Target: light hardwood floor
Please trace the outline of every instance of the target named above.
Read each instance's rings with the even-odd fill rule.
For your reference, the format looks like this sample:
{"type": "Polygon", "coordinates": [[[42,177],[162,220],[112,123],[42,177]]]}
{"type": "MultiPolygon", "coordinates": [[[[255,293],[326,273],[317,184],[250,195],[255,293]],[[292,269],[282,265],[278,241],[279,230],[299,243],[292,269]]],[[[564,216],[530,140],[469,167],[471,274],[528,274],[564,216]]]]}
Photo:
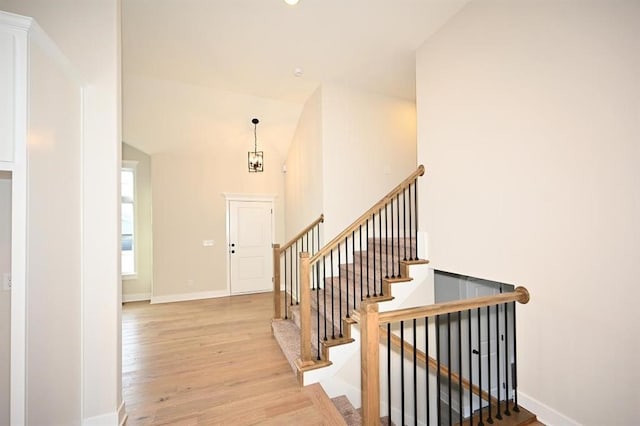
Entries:
{"type": "Polygon", "coordinates": [[[272,293],[260,294],[196,301],[151,305],[145,302],[126,303],[123,308],[123,394],[128,415],[127,425],[249,425],[253,424],[294,425],[341,425],[345,423],[319,387],[300,388],[290,367],[271,333],[272,293]]]}

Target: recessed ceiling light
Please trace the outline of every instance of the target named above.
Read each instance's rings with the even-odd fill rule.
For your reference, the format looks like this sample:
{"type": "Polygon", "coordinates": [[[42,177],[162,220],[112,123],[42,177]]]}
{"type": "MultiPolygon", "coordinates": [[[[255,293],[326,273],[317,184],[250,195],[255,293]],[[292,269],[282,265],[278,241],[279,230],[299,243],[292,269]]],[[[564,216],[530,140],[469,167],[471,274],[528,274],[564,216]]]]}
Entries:
{"type": "Polygon", "coordinates": [[[298,0],[284,0],[287,4],[291,5],[295,5],[300,1],[298,0]]]}
{"type": "Polygon", "coordinates": [[[294,67],[293,74],[297,77],[298,77],[302,76],[303,72],[302,68],[298,67],[296,67],[295,69],[294,67]]]}

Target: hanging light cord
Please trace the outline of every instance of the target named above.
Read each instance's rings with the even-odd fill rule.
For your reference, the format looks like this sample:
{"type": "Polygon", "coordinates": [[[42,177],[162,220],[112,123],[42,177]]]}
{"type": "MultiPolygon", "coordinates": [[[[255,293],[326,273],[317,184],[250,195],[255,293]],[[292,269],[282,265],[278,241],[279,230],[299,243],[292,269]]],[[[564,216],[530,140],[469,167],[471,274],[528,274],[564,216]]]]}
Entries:
{"type": "Polygon", "coordinates": [[[257,122],[254,122],[254,154],[258,155],[257,154],[257,122]]]}

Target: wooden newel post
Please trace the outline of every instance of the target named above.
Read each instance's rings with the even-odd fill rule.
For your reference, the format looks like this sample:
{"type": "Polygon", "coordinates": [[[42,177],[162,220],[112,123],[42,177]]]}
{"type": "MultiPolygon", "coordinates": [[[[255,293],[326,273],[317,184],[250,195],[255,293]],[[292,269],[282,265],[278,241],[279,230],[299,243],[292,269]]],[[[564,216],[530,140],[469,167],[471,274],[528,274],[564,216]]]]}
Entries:
{"type": "Polygon", "coordinates": [[[273,283],[274,305],[274,319],[281,319],[281,296],[280,259],[280,244],[273,244],[273,283]]]}
{"type": "Polygon", "coordinates": [[[380,393],[379,358],[379,339],[380,337],[378,303],[363,303],[360,309],[361,325],[361,379],[362,401],[362,412],[363,424],[377,426],[380,424],[380,393]]]}
{"type": "Polygon", "coordinates": [[[300,326],[300,353],[302,363],[307,363],[312,362],[311,345],[311,317],[310,272],[309,252],[301,252],[300,255],[300,326]]]}

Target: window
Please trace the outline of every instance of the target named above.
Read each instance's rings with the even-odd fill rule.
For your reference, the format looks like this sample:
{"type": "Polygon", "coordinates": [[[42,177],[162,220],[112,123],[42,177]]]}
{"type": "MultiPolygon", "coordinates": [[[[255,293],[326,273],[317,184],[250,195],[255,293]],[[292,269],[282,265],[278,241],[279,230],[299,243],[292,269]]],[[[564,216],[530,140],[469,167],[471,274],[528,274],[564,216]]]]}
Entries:
{"type": "Polygon", "coordinates": [[[123,167],[121,171],[121,274],[124,276],[136,275],[135,241],[135,167],[123,167]]]}

